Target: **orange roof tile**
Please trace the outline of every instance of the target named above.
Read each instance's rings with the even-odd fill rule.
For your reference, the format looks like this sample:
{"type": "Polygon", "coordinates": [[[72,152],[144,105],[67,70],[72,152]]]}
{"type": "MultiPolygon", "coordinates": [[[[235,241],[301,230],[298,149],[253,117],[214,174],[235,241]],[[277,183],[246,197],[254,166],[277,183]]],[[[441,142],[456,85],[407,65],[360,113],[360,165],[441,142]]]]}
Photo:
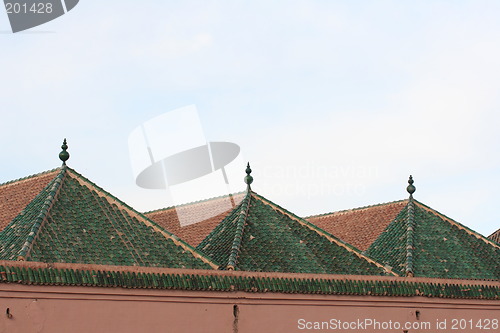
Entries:
{"type": "Polygon", "coordinates": [[[0,184],[0,231],[1,231],[37,196],[58,173],[58,169],[56,169],[28,177],[2,184],[0,184]]]}
{"type": "Polygon", "coordinates": [[[489,236],[488,238],[498,243],[500,243],[500,229],[498,229],[498,230],[489,236]]]}
{"type": "MultiPolygon", "coordinates": [[[[233,204],[229,196],[224,196],[179,206],[167,208],[145,213],[146,216],[170,232],[178,236],[192,246],[195,247],[230,213],[233,209],[233,204]],[[187,216],[189,220],[187,225],[181,225],[177,214],[182,214],[183,217],[187,216]],[[222,212],[215,215],[212,212],[222,212]],[[225,211],[224,207],[231,207],[225,211]]],[[[234,202],[234,206],[238,205],[244,197],[243,193],[232,195],[234,202]]]]}
{"type": "Polygon", "coordinates": [[[407,204],[409,200],[402,200],[394,202],[372,206],[336,212],[320,215],[307,217],[306,220],[346,242],[354,246],[363,251],[367,250],[368,248],[394,219],[397,215],[407,204]]]}

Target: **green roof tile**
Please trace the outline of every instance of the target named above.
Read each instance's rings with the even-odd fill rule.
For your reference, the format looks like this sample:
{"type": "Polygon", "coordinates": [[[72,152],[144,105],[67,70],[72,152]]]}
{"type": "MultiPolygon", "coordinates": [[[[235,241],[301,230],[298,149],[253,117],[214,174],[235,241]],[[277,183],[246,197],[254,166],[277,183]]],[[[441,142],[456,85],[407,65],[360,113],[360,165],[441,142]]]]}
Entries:
{"type": "Polygon", "coordinates": [[[197,248],[218,264],[223,269],[233,269],[251,271],[314,273],[381,275],[389,274],[384,268],[360,254],[356,249],[347,245],[306,221],[284,210],[280,207],[252,192],[248,192],[245,198],[200,244],[197,248]]]}
{"type": "Polygon", "coordinates": [[[65,174],[64,168],[57,175],[20,213],[14,220],[9,223],[5,229],[0,232],[0,259],[12,260],[23,259],[27,254],[44,221],[53,202],[58,189],[65,174]]]}
{"type": "Polygon", "coordinates": [[[46,262],[57,262],[136,266],[151,266],[181,268],[195,268],[208,269],[216,267],[199,252],[160,227],[146,217],[130,208],[71,169],[63,166],[57,175],[0,234],[0,259],[9,260],[22,260],[46,262]]]}
{"type": "Polygon", "coordinates": [[[369,248],[367,254],[381,262],[390,266],[402,274],[409,271],[413,272],[413,276],[444,278],[473,279],[500,280],[500,247],[489,240],[439,213],[416,201],[410,201],[406,208],[401,211],[395,219],[369,248]]]}

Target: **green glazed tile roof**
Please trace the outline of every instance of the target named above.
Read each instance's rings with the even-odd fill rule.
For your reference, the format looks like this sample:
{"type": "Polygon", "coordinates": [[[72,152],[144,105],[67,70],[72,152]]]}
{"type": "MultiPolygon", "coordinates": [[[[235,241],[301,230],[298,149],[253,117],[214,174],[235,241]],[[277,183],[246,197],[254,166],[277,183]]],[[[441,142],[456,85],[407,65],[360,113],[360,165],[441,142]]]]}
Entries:
{"type": "Polygon", "coordinates": [[[418,202],[413,199],[398,215],[367,251],[367,254],[381,262],[390,266],[402,275],[412,275],[418,277],[500,280],[500,246],[460,224],[418,202]]]}
{"type": "Polygon", "coordinates": [[[312,273],[379,275],[391,274],[388,270],[363,255],[356,249],[346,244],[308,222],[292,214],[271,202],[259,196],[253,192],[249,192],[238,207],[231,213],[196,247],[224,269],[234,269],[248,271],[312,273]]]}
{"type": "Polygon", "coordinates": [[[323,275],[325,277],[291,274],[282,274],[278,276],[264,276],[260,273],[244,274],[237,272],[229,274],[215,274],[230,272],[204,271],[198,271],[194,274],[168,269],[164,269],[154,272],[136,270],[132,271],[125,267],[94,266],[90,267],[71,267],[75,264],[64,264],[67,267],[59,267],[63,264],[54,264],[52,268],[37,263],[14,265],[10,262],[2,261],[0,265],[0,283],[13,283],[35,285],[51,285],[74,286],[140,288],[154,289],[231,292],[241,291],[245,292],[302,294],[375,296],[446,298],[500,300],[500,284],[486,284],[462,283],[451,280],[422,281],[417,278],[410,280],[399,277],[380,277],[376,279],[363,278],[354,276],[350,277],[343,277],[323,275]]]}
{"type": "Polygon", "coordinates": [[[45,262],[59,262],[116,265],[173,267],[210,269],[217,267],[196,250],[166,231],[144,216],[121,202],[71,169],[63,166],[52,181],[12,220],[0,234],[0,260],[21,260],[45,262]]]}

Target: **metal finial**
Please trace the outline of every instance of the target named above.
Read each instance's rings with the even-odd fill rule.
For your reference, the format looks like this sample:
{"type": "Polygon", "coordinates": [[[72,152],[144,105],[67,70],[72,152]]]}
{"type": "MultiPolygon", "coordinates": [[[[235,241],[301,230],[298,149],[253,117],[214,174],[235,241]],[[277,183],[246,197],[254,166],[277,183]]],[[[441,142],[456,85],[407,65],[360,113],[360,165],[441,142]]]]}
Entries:
{"type": "Polygon", "coordinates": [[[413,185],[414,181],[413,182],[413,177],[410,175],[408,182],[409,184],[407,187],[407,191],[410,195],[411,197],[412,195],[416,190],[416,187],[413,185]]]}
{"type": "Polygon", "coordinates": [[[67,151],[68,147],[67,143],[66,138],[65,138],[61,147],[62,149],[63,150],[59,153],[59,157],[62,162],[63,160],[63,165],[65,165],[67,160],[69,159],[70,155],[67,151]]]}
{"type": "Polygon", "coordinates": [[[247,167],[245,171],[247,174],[244,179],[245,183],[250,187],[250,185],[253,181],[253,177],[250,175],[252,171],[250,167],[249,162],[247,163],[247,167]]]}

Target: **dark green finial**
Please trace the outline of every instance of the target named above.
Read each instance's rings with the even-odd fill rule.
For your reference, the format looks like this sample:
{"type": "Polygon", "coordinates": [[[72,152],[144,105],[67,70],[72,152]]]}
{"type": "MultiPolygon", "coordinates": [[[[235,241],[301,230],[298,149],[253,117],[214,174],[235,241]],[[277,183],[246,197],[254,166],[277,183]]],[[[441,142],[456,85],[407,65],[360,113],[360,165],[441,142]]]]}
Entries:
{"type": "Polygon", "coordinates": [[[245,183],[250,187],[250,185],[253,181],[253,177],[250,175],[252,171],[250,167],[249,162],[247,163],[247,167],[245,171],[247,174],[244,179],[245,183]]]}
{"type": "Polygon", "coordinates": [[[62,162],[63,160],[63,165],[65,165],[67,160],[69,159],[70,155],[67,151],[68,147],[67,143],[66,138],[65,138],[61,147],[62,149],[63,150],[59,153],[59,157],[62,162]]]}
{"type": "Polygon", "coordinates": [[[410,195],[411,197],[412,195],[416,190],[416,187],[413,185],[414,181],[413,182],[413,177],[410,175],[408,182],[409,184],[407,187],[407,191],[410,195]]]}

